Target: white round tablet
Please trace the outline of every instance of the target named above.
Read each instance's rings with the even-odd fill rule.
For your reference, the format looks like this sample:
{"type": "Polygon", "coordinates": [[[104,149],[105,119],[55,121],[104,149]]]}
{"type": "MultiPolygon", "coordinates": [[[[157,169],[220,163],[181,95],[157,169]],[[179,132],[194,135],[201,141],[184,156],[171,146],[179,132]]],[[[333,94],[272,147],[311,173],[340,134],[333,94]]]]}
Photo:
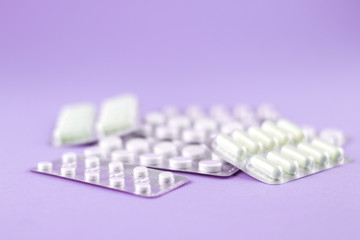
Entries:
{"type": "Polygon", "coordinates": [[[214,153],[213,154],[212,152],[211,157],[212,160],[224,162],[224,160],[220,157],[214,153]]]}
{"type": "Polygon", "coordinates": [[[92,157],[87,157],[85,160],[85,167],[86,169],[97,168],[100,166],[100,160],[99,158],[95,156],[90,156],[92,157]]]}
{"type": "Polygon", "coordinates": [[[74,178],[76,174],[76,170],[75,167],[67,166],[63,166],[65,167],[61,167],[61,175],[66,177],[73,178],[74,178]]]}
{"type": "Polygon", "coordinates": [[[163,113],[168,117],[179,115],[179,109],[174,106],[165,106],[163,109],[163,113]]]}
{"type": "Polygon", "coordinates": [[[185,146],[182,150],[182,156],[190,158],[194,160],[199,160],[205,157],[206,153],[206,149],[202,146],[201,145],[197,145],[193,144],[194,145],[189,145],[185,146]]]}
{"type": "Polygon", "coordinates": [[[212,119],[208,118],[200,118],[202,119],[197,119],[194,124],[194,129],[202,131],[204,131],[208,134],[212,132],[214,132],[218,130],[218,125],[216,121],[212,119]]]}
{"type": "Polygon", "coordinates": [[[241,119],[252,117],[254,116],[254,112],[251,108],[250,106],[242,104],[241,104],[234,107],[233,114],[236,118],[241,119]]]}
{"type": "Polygon", "coordinates": [[[52,163],[50,162],[39,162],[37,165],[37,170],[41,172],[52,172],[52,163]]]}
{"type": "Polygon", "coordinates": [[[233,131],[238,130],[243,130],[244,128],[243,124],[239,123],[241,122],[235,121],[232,121],[225,123],[221,125],[221,133],[227,134],[231,134],[233,131]]]}
{"type": "Polygon", "coordinates": [[[268,120],[272,120],[274,121],[278,119],[279,117],[278,113],[277,112],[274,107],[270,104],[262,104],[258,106],[257,111],[257,116],[262,119],[268,120]]]}
{"type": "Polygon", "coordinates": [[[147,153],[140,155],[140,163],[143,165],[153,166],[160,165],[162,163],[163,159],[163,155],[151,153],[147,153]]]}
{"type": "Polygon", "coordinates": [[[122,147],[122,140],[118,137],[109,137],[102,139],[99,143],[99,147],[108,154],[115,150],[123,148],[122,147]]]}
{"type": "Polygon", "coordinates": [[[151,187],[149,183],[145,182],[138,182],[140,183],[135,183],[135,192],[136,194],[147,195],[151,192],[151,187]]]}
{"type": "Polygon", "coordinates": [[[194,119],[204,117],[206,115],[204,110],[200,106],[196,105],[193,105],[186,108],[185,113],[187,116],[194,119]]]}
{"type": "Polygon", "coordinates": [[[173,184],[175,180],[174,175],[172,172],[161,172],[159,175],[159,184],[162,185],[166,185],[173,184]]]}
{"type": "Polygon", "coordinates": [[[110,187],[115,188],[120,188],[124,187],[125,183],[125,179],[123,177],[113,176],[109,178],[109,183],[110,187]]]}
{"type": "Polygon", "coordinates": [[[189,117],[183,116],[177,116],[170,118],[168,121],[168,126],[173,127],[171,128],[182,129],[189,128],[191,125],[191,121],[189,117]]]}
{"type": "Polygon", "coordinates": [[[146,113],[145,120],[146,123],[154,126],[161,125],[165,124],[166,120],[166,116],[163,114],[159,112],[151,112],[147,114],[146,113]]]}
{"type": "Polygon", "coordinates": [[[192,164],[192,159],[187,157],[174,157],[169,159],[169,164],[170,168],[175,169],[186,169],[191,168],[192,164]]]}
{"type": "Polygon", "coordinates": [[[95,147],[90,147],[85,149],[84,152],[84,156],[87,157],[91,157],[95,156],[100,157],[104,154],[101,153],[103,153],[101,149],[97,146],[93,146],[95,147]]]}
{"type": "Polygon", "coordinates": [[[207,135],[205,131],[201,130],[189,129],[187,129],[182,132],[182,140],[187,143],[194,142],[196,142],[201,143],[206,141],[206,135],[207,135]]]}
{"type": "Polygon", "coordinates": [[[146,167],[142,166],[138,166],[133,169],[133,174],[135,179],[143,178],[147,178],[148,176],[148,169],[146,167]]]}
{"type": "Polygon", "coordinates": [[[230,115],[228,109],[223,105],[222,105],[218,104],[220,105],[215,105],[210,108],[210,114],[211,116],[216,118],[219,117],[223,116],[230,115]]]}
{"type": "Polygon", "coordinates": [[[155,137],[158,139],[172,139],[176,137],[177,135],[178,130],[177,129],[166,126],[157,126],[155,130],[155,137]]]}
{"type": "Polygon", "coordinates": [[[209,173],[213,173],[220,172],[222,168],[222,163],[221,161],[211,160],[203,160],[199,162],[199,171],[209,173]]]}
{"type": "Polygon", "coordinates": [[[347,141],[347,137],[343,131],[336,129],[332,129],[328,128],[330,129],[324,129],[320,132],[319,136],[320,138],[329,142],[337,146],[343,146],[347,141]]]}
{"type": "Polygon", "coordinates": [[[129,163],[133,162],[135,157],[133,152],[130,152],[126,150],[117,150],[113,152],[112,151],[111,157],[111,161],[119,161],[127,163],[129,163]]]}
{"type": "Polygon", "coordinates": [[[150,152],[150,145],[149,143],[146,139],[142,138],[134,138],[130,140],[126,143],[126,149],[131,152],[133,152],[136,154],[141,154],[145,153],[150,152]]]}
{"type": "Polygon", "coordinates": [[[77,160],[77,154],[73,152],[67,152],[69,153],[64,153],[62,156],[62,163],[67,165],[71,165],[76,164],[77,160]]]}
{"type": "Polygon", "coordinates": [[[167,141],[163,141],[156,144],[155,144],[153,149],[154,153],[161,155],[167,158],[169,157],[173,157],[177,155],[178,153],[177,147],[175,143],[173,142],[167,141]]]}
{"type": "Polygon", "coordinates": [[[115,162],[110,162],[108,165],[109,170],[109,174],[119,174],[123,172],[124,168],[123,163],[120,161],[113,161],[115,162]]]}
{"type": "Polygon", "coordinates": [[[85,181],[88,182],[98,183],[100,179],[100,173],[96,171],[89,171],[85,172],[85,181]]]}

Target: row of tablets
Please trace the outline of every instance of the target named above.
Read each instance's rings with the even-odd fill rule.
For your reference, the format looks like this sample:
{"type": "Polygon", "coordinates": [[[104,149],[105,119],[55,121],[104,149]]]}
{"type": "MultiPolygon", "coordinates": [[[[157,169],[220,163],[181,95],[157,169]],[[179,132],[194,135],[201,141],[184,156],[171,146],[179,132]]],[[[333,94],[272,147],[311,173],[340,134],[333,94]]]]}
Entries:
{"type": "Polygon", "coordinates": [[[37,168],[33,168],[32,171],[60,177],[96,185],[146,197],[156,197],[175,189],[188,182],[188,179],[182,176],[168,172],[148,168],[143,166],[139,166],[124,164],[119,161],[114,162],[102,161],[99,158],[95,157],[84,158],[73,153],[65,153],[61,160],[57,160],[53,162],[42,162],[38,163],[37,168]]]}

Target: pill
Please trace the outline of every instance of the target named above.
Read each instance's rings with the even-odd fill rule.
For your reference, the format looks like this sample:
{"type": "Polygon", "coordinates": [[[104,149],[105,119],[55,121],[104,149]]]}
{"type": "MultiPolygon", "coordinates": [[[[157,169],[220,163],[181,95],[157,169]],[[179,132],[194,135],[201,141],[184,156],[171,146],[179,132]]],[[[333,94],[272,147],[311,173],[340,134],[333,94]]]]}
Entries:
{"type": "Polygon", "coordinates": [[[342,152],[341,148],[338,147],[319,138],[316,138],[310,143],[314,146],[324,151],[328,154],[331,161],[340,161],[344,158],[342,156],[342,152]]]}
{"type": "Polygon", "coordinates": [[[313,139],[317,134],[316,130],[315,129],[315,128],[308,126],[302,126],[302,129],[304,134],[304,138],[309,141],[313,139]]]}
{"type": "Polygon", "coordinates": [[[281,148],[281,154],[290,158],[297,162],[299,166],[305,169],[311,169],[313,165],[313,158],[305,154],[294,147],[289,145],[286,145],[281,148]]]}
{"type": "Polygon", "coordinates": [[[84,156],[87,157],[92,157],[94,156],[99,157],[103,156],[103,152],[99,147],[95,146],[96,147],[90,147],[85,149],[84,152],[84,156]]]}
{"type": "Polygon", "coordinates": [[[221,125],[220,132],[224,134],[231,134],[233,131],[238,130],[242,130],[244,129],[244,125],[237,121],[231,121],[224,123],[221,125]]]}
{"type": "Polygon", "coordinates": [[[115,176],[111,176],[109,179],[109,183],[110,187],[115,188],[120,188],[124,187],[125,183],[125,179],[123,177],[115,176]]]}
{"type": "Polygon", "coordinates": [[[185,129],[182,133],[182,140],[187,143],[194,142],[196,142],[201,143],[206,141],[206,135],[207,135],[205,131],[192,129],[185,129]]]}
{"type": "Polygon", "coordinates": [[[261,149],[261,146],[252,138],[245,132],[241,130],[236,130],[231,135],[235,142],[241,146],[244,146],[246,150],[249,154],[254,154],[258,153],[261,149]]]}
{"type": "Polygon", "coordinates": [[[50,162],[39,162],[37,165],[37,170],[41,172],[52,172],[52,163],[50,162]]]}
{"type": "Polygon", "coordinates": [[[61,168],[61,175],[65,177],[74,178],[76,174],[76,170],[75,167],[69,166],[64,166],[62,167],[61,168]]]}
{"type": "Polygon", "coordinates": [[[260,142],[264,148],[265,149],[273,149],[276,145],[274,139],[268,135],[263,131],[262,131],[260,127],[255,126],[248,128],[248,133],[250,137],[260,142]]]}
{"type": "Polygon", "coordinates": [[[168,157],[172,157],[177,155],[178,153],[177,147],[175,143],[173,142],[167,141],[163,141],[156,144],[155,144],[153,149],[154,153],[161,155],[168,158],[168,157]]]}
{"type": "Polygon", "coordinates": [[[210,115],[215,118],[222,118],[222,117],[230,115],[230,114],[226,106],[218,104],[217,105],[213,105],[210,109],[210,115]]]}
{"type": "Polygon", "coordinates": [[[157,126],[155,129],[155,137],[158,139],[172,139],[177,137],[178,133],[178,129],[173,128],[166,126],[157,126]]]}
{"type": "Polygon", "coordinates": [[[206,149],[200,145],[191,144],[186,146],[182,149],[182,156],[190,158],[194,160],[199,160],[205,157],[206,153],[206,149]]]}
{"type": "Polygon", "coordinates": [[[237,143],[231,138],[229,136],[222,134],[218,134],[220,135],[217,135],[214,142],[215,142],[216,146],[220,148],[221,151],[224,151],[233,155],[239,160],[242,160],[244,157],[246,153],[244,150],[244,148],[237,143]]]}
{"type": "Polygon", "coordinates": [[[324,129],[320,132],[319,136],[320,138],[333,144],[338,146],[342,146],[346,143],[347,139],[346,135],[341,130],[335,129],[324,129]]]}
{"type": "Polygon", "coordinates": [[[180,129],[190,128],[191,124],[191,121],[189,117],[183,116],[177,116],[170,118],[168,121],[168,126],[173,128],[180,129]]]}
{"type": "Polygon", "coordinates": [[[274,107],[270,104],[262,104],[258,106],[257,110],[257,114],[261,119],[270,120],[276,120],[278,118],[278,114],[274,107]]]}
{"type": "Polygon", "coordinates": [[[212,152],[211,157],[212,160],[221,161],[223,162],[223,159],[216,154],[214,152],[213,154],[212,152]]]}
{"type": "Polygon", "coordinates": [[[293,175],[297,175],[299,171],[299,167],[298,162],[278,152],[272,151],[268,153],[266,158],[270,161],[282,167],[283,170],[289,174],[293,175]]]}
{"type": "Polygon", "coordinates": [[[138,194],[142,195],[146,195],[150,194],[151,190],[151,187],[149,183],[145,182],[137,182],[139,183],[135,183],[135,193],[138,194]]]}
{"type": "Polygon", "coordinates": [[[135,157],[134,154],[134,153],[124,150],[117,150],[113,152],[112,151],[111,157],[111,161],[119,161],[129,163],[133,162],[135,157]]]}
{"type": "Polygon", "coordinates": [[[142,166],[138,166],[133,169],[134,178],[136,179],[143,178],[147,178],[149,174],[148,171],[148,169],[146,167],[142,166]]]}
{"type": "Polygon", "coordinates": [[[146,139],[142,138],[134,138],[130,140],[126,143],[126,149],[131,152],[133,152],[136,154],[141,154],[145,153],[150,152],[150,145],[149,143],[146,139]]]}
{"type": "Polygon", "coordinates": [[[64,153],[62,156],[62,163],[67,165],[71,165],[76,164],[77,160],[77,154],[73,152],[67,152],[69,153],[64,153]]]}
{"type": "Polygon", "coordinates": [[[283,119],[282,119],[277,122],[277,126],[279,127],[290,134],[295,142],[299,142],[304,138],[304,134],[302,129],[293,123],[287,120],[283,119]]]}
{"type": "Polygon", "coordinates": [[[235,105],[233,113],[235,117],[242,120],[243,119],[254,118],[254,113],[252,109],[247,105],[241,104],[236,106],[235,105]]]}
{"type": "Polygon", "coordinates": [[[179,109],[177,107],[173,106],[166,106],[164,107],[162,112],[168,117],[170,117],[174,116],[179,115],[179,109]]]}
{"type": "Polygon", "coordinates": [[[123,148],[122,147],[122,140],[118,137],[108,137],[99,141],[99,146],[106,154],[110,154],[111,152],[115,150],[123,148]]]}
{"type": "Polygon", "coordinates": [[[328,159],[327,154],[326,154],[317,148],[308,143],[302,142],[300,143],[299,143],[297,147],[298,149],[306,154],[310,155],[314,160],[314,162],[321,166],[329,164],[328,163],[328,159]]]}
{"type": "Polygon", "coordinates": [[[163,155],[151,153],[146,153],[141,155],[140,156],[140,163],[143,165],[153,166],[160,165],[162,162],[164,157],[163,156],[163,155]]]}
{"type": "Polygon", "coordinates": [[[206,115],[205,112],[200,106],[196,105],[192,105],[192,106],[187,107],[185,111],[185,114],[191,118],[195,119],[203,117],[206,115]]]}
{"type": "Polygon", "coordinates": [[[166,185],[173,184],[175,182],[175,178],[173,173],[171,172],[161,172],[159,175],[159,184],[162,185],[166,185]]]}
{"type": "Polygon", "coordinates": [[[220,172],[222,168],[222,163],[221,161],[211,160],[201,160],[199,163],[199,171],[209,173],[213,173],[220,172]]]}
{"type": "Polygon", "coordinates": [[[111,135],[120,132],[128,131],[135,128],[137,123],[138,115],[138,101],[136,97],[130,94],[126,94],[118,96],[107,99],[102,103],[100,111],[99,119],[97,125],[97,129],[98,135],[102,137],[111,135]]]}
{"type": "Polygon", "coordinates": [[[169,159],[169,164],[170,168],[175,169],[186,169],[191,168],[192,164],[192,159],[187,157],[174,157],[169,159]]]}
{"type": "Polygon", "coordinates": [[[261,127],[263,131],[274,138],[276,138],[278,142],[281,146],[287,143],[288,143],[289,139],[288,135],[285,131],[281,129],[277,126],[271,121],[267,120],[268,121],[264,121],[261,127]]]}
{"type": "Polygon", "coordinates": [[[87,157],[85,160],[85,167],[86,169],[97,168],[100,166],[100,160],[99,158],[95,156],[90,156],[92,157],[87,157]]]}
{"type": "Polygon", "coordinates": [[[277,180],[281,180],[283,177],[283,172],[281,167],[279,166],[259,155],[255,155],[250,159],[250,163],[252,168],[273,179],[277,180]]]}
{"type": "Polygon", "coordinates": [[[151,124],[144,123],[144,125],[143,123],[139,130],[140,132],[141,133],[146,136],[149,136],[153,134],[153,126],[149,125],[151,124]]]}
{"type": "Polygon", "coordinates": [[[212,133],[217,131],[218,129],[218,125],[216,121],[212,119],[208,118],[202,118],[195,120],[194,125],[194,129],[206,132],[206,133],[208,136],[212,133]]]}
{"type": "Polygon", "coordinates": [[[156,126],[165,124],[166,120],[166,116],[163,114],[159,112],[151,112],[147,114],[146,114],[145,118],[145,122],[151,125],[156,126]]]}
{"type": "Polygon", "coordinates": [[[123,172],[124,168],[123,163],[119,161],[115,161],[117,162],[110,162],[108,165],[109,170],[109,174],[118,174],[123,172]]]}
{"type": "Polygon", "coordinates": [[[85,172],[85,181],[88,182],[98,183],[100,179],[100,173],[96,171],[89,171],[85,172]]]}

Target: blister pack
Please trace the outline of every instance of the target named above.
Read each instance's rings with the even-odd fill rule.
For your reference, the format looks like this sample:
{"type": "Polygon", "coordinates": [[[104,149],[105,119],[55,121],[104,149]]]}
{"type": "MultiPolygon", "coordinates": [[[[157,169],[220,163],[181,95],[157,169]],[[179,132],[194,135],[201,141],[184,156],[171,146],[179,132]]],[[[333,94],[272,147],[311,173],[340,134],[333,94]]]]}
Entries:
{"type": "Polygon", "coordinates": [[[239,105],[232,108],[228,108],[222,105],[216,105],[206,110],[199,106],[191,106],[182,111],[174,107],[165,107],[162,111],[152,112],[148,112],[143,119],[142,133],[147,136],[162,140],[174,139],[188,143],[194,143],[192,142],[202,143],[206,142],[213,134],[222,133],[227,134],[237,129],[243,129],[250,126],[262,124],[260,123],[267,119],[274,120],[278,118],[278,114],[272,106],[265,104],[259,106],[256,108],[252,108],[247,105],[239,105]]]}
{"type": "Polygon", "coordinates": [[[239,169],[228,163],[222,160],[216,155],[212,154],[204,144],[198,143],[188,143],[172,140],[159,140],[147,137],[137,134],[130,134],[120,137],[122,138],[111,137],[101,140],[97,146],[91,147],[84,150],[84,155],[89,157],[94,156],[110,159],[113,161],[120,161],[126,163],[151,167],[152,168],[198,174],[223,177],[227,177],[232,175],[239,171],[239,169]]]}
{"type": "Polygon", "coordinates": [[[287,120],[281,119],[276,122],[270,121],[263,122],[261,126],[252,126],[245,131],[241,130],[236,130],[229,135],[223,134],[219,134],[207,143],[207,146],[217,155],[253,177],[263,182],[270,184],[281,184],[350,162],[351,159],[344,157],[343,149],[331,143],[316,136],[311,136],[298,126],[287,120]]]}
{"type": "Polygon", "coordinates": [[[129,164],[126,164],[120,161],[110,161],[106,159],[95,156],[86,157],[77,155],[76,153],[70,152],[64,154],[61,159],[50,162],[41,162],[34,168],[31,171],[81,182],[112,189],[128,193],[145,197],[157,197],[175,189],[189,182],[187,178],[170,172],[153,169],[142,166],[137,166],[129,164]]]}
{"type": "Polygon", "coordinates": [[[96,113],[96,107],[90,103],[82,103],[70,105],[63,107],[59,114],[53,134],[52,141],[53,145],[58,146],[67,146],[91,143],[108,136],[125,134],[137,130],[139,123],[139,110],[138,101],[135,96],[129,94],[125,94],[107,99],[102,103],[98,116],[96,113]]]}

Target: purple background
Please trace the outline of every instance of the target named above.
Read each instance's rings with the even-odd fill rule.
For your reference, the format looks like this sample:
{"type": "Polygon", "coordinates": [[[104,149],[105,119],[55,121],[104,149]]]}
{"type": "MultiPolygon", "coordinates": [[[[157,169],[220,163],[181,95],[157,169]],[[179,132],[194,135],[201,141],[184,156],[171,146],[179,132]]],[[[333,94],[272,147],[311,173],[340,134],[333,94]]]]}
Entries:
{"type": "Polygon", "coordinates": [[[358,224],[360,220],[359,161],[319,174],[279,186],[266,185],[242,174],[225,179],[184,174],[191,179],[192,183],[160,198],[150,200],[86,185],[31,173],[27,170],[38,162],[56,159],[65,149],[53,148],[48,145],[49,136],[59,109],[63,104],[86,100],[98,103],[106,97],[126,92],[136,93],[141,99],[144,111],[155,110],[167,104],[183,107],[190,104],[210,105],[220,103],[231,106],[237,103],[258,104],[264,102],[272,102],[283,115],[301,124],[310,124],[317,127],[337,127],[343,129],[353,139],[346,149],[347,155],[359,160],[360,151],[356,146],[360,136],[358,104],[359,100],[360,54],[360,1],[326,1],[280,1],[99,1],[31,1],[1,0],[0,5],[0,90],[1,109],[0,228],[1,239],[57,239],[76,238],[108,239],[118,237],[122,239],[151,238],[185,239],[189,238],[226,239],[255,237],[265,239],[318,237],[322,239],[359,238],[358,224]]]}

